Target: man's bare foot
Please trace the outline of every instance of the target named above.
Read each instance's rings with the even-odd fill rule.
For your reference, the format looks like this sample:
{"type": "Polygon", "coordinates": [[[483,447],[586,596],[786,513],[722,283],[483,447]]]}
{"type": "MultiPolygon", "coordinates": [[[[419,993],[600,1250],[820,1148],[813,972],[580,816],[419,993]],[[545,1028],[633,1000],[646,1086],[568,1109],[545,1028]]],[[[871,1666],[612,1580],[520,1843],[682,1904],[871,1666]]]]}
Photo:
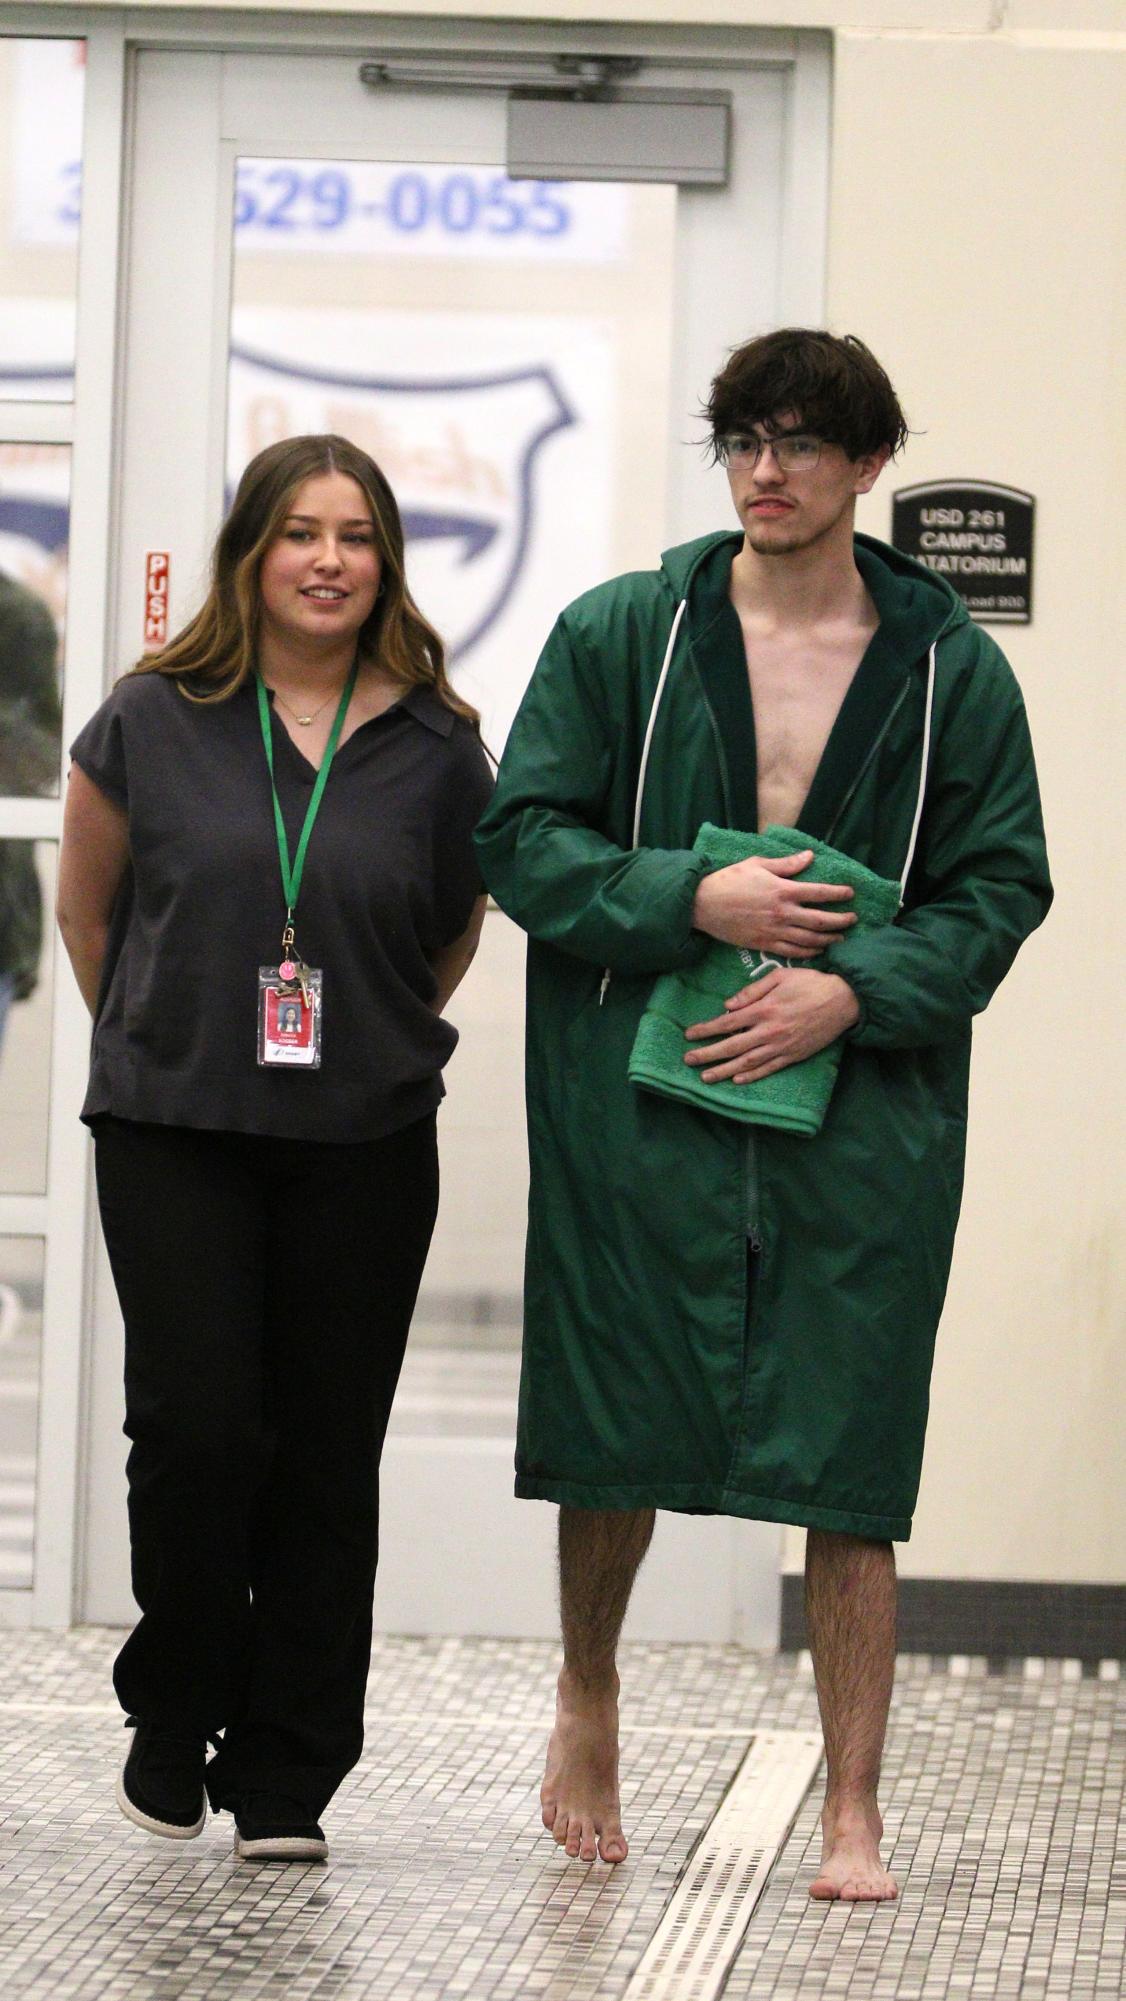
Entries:
{"type": "Polygon", "coordinates": [[[822,1813],[823,1851],[820,1873],[810,1887],[810,1896],[816,1899],[839,1899],[843,1901],[878,1901],[895,1899],[898,1894],[897,1884],[881,1862],[879,1846],[883,1831],[882,1819],[873,1801],[870,1806],[826,1806],[822,1813]]]}
{"type": "Polygon", "coordinates": [[[585,1861],[623,1862],[629,1846],[621,1828],[618,1782],[618,1681],[615,1674],[612,1686],[597,1690],[579,1686],[565,1668],[559,1678],[555,1729],[550,1737],[541,1801],[543,1823],[567,1854],[585,1861]]]}

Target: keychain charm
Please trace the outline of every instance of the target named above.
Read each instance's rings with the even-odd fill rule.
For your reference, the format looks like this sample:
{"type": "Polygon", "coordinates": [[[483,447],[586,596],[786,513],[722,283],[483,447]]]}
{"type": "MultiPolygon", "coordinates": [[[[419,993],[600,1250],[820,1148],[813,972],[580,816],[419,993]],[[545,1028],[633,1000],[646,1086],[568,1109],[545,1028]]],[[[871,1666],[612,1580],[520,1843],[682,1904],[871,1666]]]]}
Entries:
{"type": "Polygon", "coordinates": [[[277,972],[282,981],[291,983],[298,978],[298,965],[293,955],[295,951],[292,910],[288,910],[282,937],[282,957],[277,972]]]}

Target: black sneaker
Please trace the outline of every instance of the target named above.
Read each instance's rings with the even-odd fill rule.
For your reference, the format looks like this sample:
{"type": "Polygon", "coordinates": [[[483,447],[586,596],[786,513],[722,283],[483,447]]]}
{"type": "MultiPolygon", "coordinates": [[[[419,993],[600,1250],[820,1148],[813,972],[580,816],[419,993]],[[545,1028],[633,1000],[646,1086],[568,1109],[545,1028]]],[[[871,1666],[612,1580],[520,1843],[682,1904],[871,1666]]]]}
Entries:
{"type": "Polygon", "coordinates": [[[241,1860],[324,1861],[328,1851],[323,1829],[294,1798],[255,1791],[243,1796],[234,1809],[235,1825],[234,1854],[241,1860]]]}
{"type": "Polygon", "coordinates": [[[133,1727],[133,1740],[116,1787],[116,1801],[126,1818],[148,1831],[174,1840],[188,1840],[200,1835],[208,1816],[204,1781],[206,1741],[128,1717],[127,1727],[133,1727]]]}

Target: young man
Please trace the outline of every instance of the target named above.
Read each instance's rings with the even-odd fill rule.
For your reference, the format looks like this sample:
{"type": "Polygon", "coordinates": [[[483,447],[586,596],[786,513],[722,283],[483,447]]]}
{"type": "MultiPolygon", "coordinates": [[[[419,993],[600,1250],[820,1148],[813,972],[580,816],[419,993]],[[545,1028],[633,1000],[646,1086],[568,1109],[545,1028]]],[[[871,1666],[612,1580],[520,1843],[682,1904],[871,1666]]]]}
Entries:
{"type": "Polygon", "coordinates": [[[498,902],[529,932],[527,1092],[532,1176],[516,1493],[559,1502],[563,1667],[542,1798],[544,1823],[572,1856],[624,1859],[617,1781],[617,1637],[658,1507],[807,1525],[806,1608],[828,1759],[823,1859],[813,1896],[879,1899],[897,1894],[881,1858],[877,1785],[894,1669],[895,1539],[907,1539],[918,1485],[933,1345],[948,1274],[961,1190],[971,1022],[1051,902],[1033,758],[1020,693],[1003,656],[941,579],[853,528],[855,504],[907,438],[901,409],[883,369],[858,339],[784,329],[737,349],[713,384],[707,415],[741,528],[667,552],[658,572],[627,575],[583,596],[558,619],[518,715],[478,840],[484,875],[498,902]],[[655,974],[696,962],[713,937],[790,961],[745,990],[725,1015],[688,1031],[684,1058],[710,1080],[754,1081],[845,1037],[844,1056],[824,1126],[814,1139],[739,1122],[634,1088],[626,1078],[630,1050],[655,974]],[[691,847],[703,821],[746,830],[777,822],[830,842],[883,877],[899,878],[909,850],[919,788],[933,650],[933,707],[925,806],[899,921],[856,931],[846,891],[801,881],[809,854],[715,868],[691,847]],[[665,656],[669,670],[652,726],[638,840],[632,831],[643,749],[665,656]]]}

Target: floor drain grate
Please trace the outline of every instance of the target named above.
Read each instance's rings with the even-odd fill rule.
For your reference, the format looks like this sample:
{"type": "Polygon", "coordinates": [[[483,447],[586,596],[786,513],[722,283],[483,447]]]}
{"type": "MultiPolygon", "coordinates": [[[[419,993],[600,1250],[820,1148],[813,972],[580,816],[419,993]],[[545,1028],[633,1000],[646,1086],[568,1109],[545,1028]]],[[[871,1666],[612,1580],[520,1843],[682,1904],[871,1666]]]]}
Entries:
{"type": "Polygon", "coordinates": [[[722,1802],[695,1847],[658,1926],[625,1991],[624,2001],[712,2001],[720,1994],[766,1881],[820,1763],[823,1743],[817,1732],[761,1731],[755,1734],[722,1802]]]}

